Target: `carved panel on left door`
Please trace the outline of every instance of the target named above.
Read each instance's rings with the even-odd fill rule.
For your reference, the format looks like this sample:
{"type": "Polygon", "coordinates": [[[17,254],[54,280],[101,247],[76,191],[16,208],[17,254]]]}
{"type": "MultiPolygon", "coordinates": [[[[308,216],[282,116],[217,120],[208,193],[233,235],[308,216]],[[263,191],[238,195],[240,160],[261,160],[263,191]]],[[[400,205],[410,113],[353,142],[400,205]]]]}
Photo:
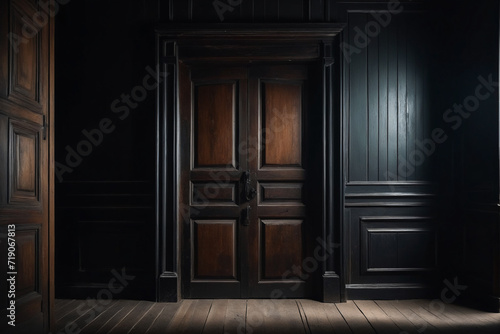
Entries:
{"type": "Polygon", "coordinates": [[[39,227],[34,227],[17,231],[16,236],[16,251],[18,260],[17,263],[17,292],[18,298],[22,297],[31,293],[39,293],[39,261],[38,257],[39,253],[39,227]]]}
{"type": "Polygon", "coordinates": [[[9,205],[40,206],[39,185],[39,158],[40,156],[39,151],[40,143],[39,126],[13,120],[9,121],[10,146],[10,168],[11,172],[9,176],[9,205]]]}
{"type": "Polygon", "coordinates": [[[39,159],[40,155],[39,153],[40,143],[39,126],[13,120],[9,121],[10,146],[10,168],[11,172],[9,176],[9,204],[14,205],[40,206],[39,185],[39,159]]]}
{"type": "MultiPolygon", "coordinates": [[[[9,98],[29,109],[38,113],[42,112],[40,79],[42,75],[40,64],[41,58],[42,32],[30,31],[31,38],[24,38],[22,43],[17,43],[15,47],[9,48],[11,62],[9,98]]],[[[25,17],[32,17],[35,11],[29,6],[21,3],[12,6],[10,16],[11,28],[13,33],[19,36],[26,36],[26,24],[25,17]]]]}

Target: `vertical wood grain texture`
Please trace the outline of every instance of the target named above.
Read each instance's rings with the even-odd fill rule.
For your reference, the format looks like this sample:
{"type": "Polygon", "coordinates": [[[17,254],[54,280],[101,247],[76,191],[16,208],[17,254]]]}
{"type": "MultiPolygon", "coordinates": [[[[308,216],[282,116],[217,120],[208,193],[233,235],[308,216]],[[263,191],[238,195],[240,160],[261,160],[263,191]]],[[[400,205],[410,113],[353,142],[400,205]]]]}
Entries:
{"type": "MultiPolygon", "coordinates": [[[[368,133],[367,114],[367,48],[361,48],[359,54],[353,55],[349,67],[350,85],[349,89],[350,95],[349,126],[348,130],[349,142],[348,152],[349,170],[349,179],[363,181],[367,180],[367,137],[368,133]]],[[[353,46],[356,45],[355,32],[356,27],[361,29],[365,26],[367,18],[365,13],[355,15],[351,15],[349,23],[349,44],[353,46]]]]}
{"type": "Polygon", "coordinates": [[[387,127],[388,153],[387,179],[391,181],[398,181],[398,120],[398,105],[397,101],[398,99],[397,80],[398,76],[397,57],[397,34],[398,28],[396,22],[392,22],[391,28],[387,27],[388,37],[388,42],[387,46],[388,50],[388,65],[387,69],[388,73],[387,87],[388,93],[388,129],[387,127]]]}
{"type": "Polygon", "coordinates": [[[195,227],[194,231],[195,235],[195,255],[194,259],[195,273],[195,278],[217,278],[236,279],[236,259],[237,255],[236,250],[236,221],[223,222],[215,221],[204,221],[200,220],[195,222],[195,227]]]}
{"type": "MultiPolygon", "coordinates": [[[[11,78],[12,86],[11,90],[21,94],[29,100],[36,101],[37,97],[38,79],[37,70],[38,72],[38,64],[39,52],[38,41],[39,37],[37,32],[37,35],[27,40],[19,45],[18,52],[14,52],[11,54],[12,58],[12,67],[11,78]]],[[[22,30],[24,25],[23,20],[23,13],[14,7],[11,17],[13,33],[17,34],[19,36],[23,36],[22,30]]]]}
{"type": "Polygon", "coordinates": [[[38,272],[39,268],[38,262],[39,244],[39,229],[29,229],[31,230],[18,231],[16,238],[16,249],[18,266],[17,267],[18,276],[16,281],[17,289],[17,297],[20,298],[30,293],[39,293],[39,286],[38,282],[39,274],[38,272]]]}
{"type": "Polygon", "coordinates": [[[235,113],[234,84],[213,84],[211,85],[200,85],[196,87],[195,103],[196,109],[196,116],[195,125],[197,129],[196,136],[196,166],[212,166],[217,165],[224,166],[230,163],[234,164],[234,149],[235,145],[234,140],[235,113]]]}
{"type": "Polygon", "coordinates": [[[17,171],[17,189],[35,193],[36,173],[36,139],[25,136],[19,136],[18,141],[18,146],[17,159],[19,167],[17,171]]]}
{"type": "Polygon", "coordinates": [[[254,20],[262,20],[265,18],[266,12],[266,6],[269,2],[265,0],[254,0],[253,3],[253,14],[254,20]]]}
{"type": "Polygon", "coordinates": [[[398,181],[405,181],[411,172],[408,165],[406,166],[402,163],[407,161],[407,132],[409,127],[407,123],[408,119],[407,100],[407,51],[406,47],[408,42],[406,38],[406,32],[407,26],[404,21],[400,21],[400,16],[393,19],[398,23],[397,38],[397,72],[398,108],[397,113],[398,125],[397,138],[398,146],[398,181]]]}
{"type": "MultiPolygon", "coordinates": [[[[412,16],[408,21],[409,26],[406,32],[406,40],[409,40],[406,44],[406,70],[407,76],[406,80],[407,92],[406,96],[407,106],[407,121],[406,119],[407,126],[406,153],[406,160],[418,167],[425,161],[425,156],[416,151],[416,145],[417,117],[419,110],[417,110],[416,99],[417,90],[416,83],[416,72],[417,68],[416,57],[416,51],[415,47],[416,39],[415,30],[410,28],[415,24],[412,16]]],[[[416,180],[416,171],[407,176],[407,180],[416,180]]]]}
{"type": "Polygon", "coordinates": [[[378,180],[378,163],[380,159],[379,152],[379,148],[381,144],[379,140],[380,123],[379,122],[380,116],[384,111],[379,108],[379,69],[381,60],[379,60],[379,51],[380,49],[378,39],[373,39],[367,51],[367,79],[368,121],[368,180],[378,180]]]}
{"type": "Polygon", "coordinates": [[[325,20],[325,11],[324,13],[325,5],[325,1],[329,1],[327,0],[311,0],[309,1],[308,1],[310,5],[310,20],[313,21],[321,22],[325,20]]]}
{"type": "Polygon", "coordinates": [[[348,157],[348,181],[425,181],[429,177],[424,171],[428,163],[428,158],[418,145],[424,139],[430,137],[429,129],[424,127],[427,110],[424,109],[428,99],[426,77],[426,55],[421,51],[423,43],[422,31],[417,28],[417,13],[403,13],[392,16],[391,21],[386,27],[380,26],[380,30],[370,30],[376,19],[368,12],[349,12],[348,43],[355,48],[351,55],[351,61],[346,63],[349,79],[349,98],[348,157]]]}
{"type": "Polygon", "coordinates": [[[296,21],[297,19],[302,20],[304,19],[304,9],[303,0],[280,0],[280,11],[279,13],[280,17],[280,21],[296,21]]]}
{"type": "Polygon", "coordinates": [[[264,147],[263,153],[264,155],[263,159],[264,165],[296,165],[300,166],[302,162],[301,156],[302,132],[301,122],[302,116],[302,90],[300,85],[274,83],[270,82],[266,82],[263,86],[263,94],[264,98],[263,109],[263,116],[264,122],[262,132],[262,140],[264,147]]]}
{"type": "Polygon", "coordinates": [[[388,177],[386,175],[388,171],[388,147],[389,143],[388,138],[388,126],[389,122],[388,115],[388,95],[389,91],[388,86],[388,69],[389,65],[388,58],[388,41],[389,35],[387,29],[382,29],[378,39],[378,62],[379,66],[378,73],[378,117],[379,121],[378,136],[378,180],[384,180],[388,177]]]}
{"type": "Polygon", "coordinates": [[[300,268],[303,258],[303,239],[302,226],[303,222],[300,220],[268,220],[263,222],[263,258],[262,279],[281,279],[283,274],[295,266],[300,268]]]}

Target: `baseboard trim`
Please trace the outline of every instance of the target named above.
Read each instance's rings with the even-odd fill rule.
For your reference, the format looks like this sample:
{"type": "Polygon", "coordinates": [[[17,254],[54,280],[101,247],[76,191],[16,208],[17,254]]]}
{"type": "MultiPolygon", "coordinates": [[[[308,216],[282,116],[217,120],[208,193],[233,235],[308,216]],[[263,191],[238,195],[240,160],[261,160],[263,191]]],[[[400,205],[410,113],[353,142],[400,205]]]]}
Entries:
{"type": "Polygon", "coordinates": [[[173,272],[165,272],[161,274],[158,280],[158,302],[177,302],[181,299],[180,295],[179,282],[177,273],[173,272]]]}
{"type": "Polygon", "coordinates": [[[341,302],[341,294],[340,277],[334,272],[325,272],[322,277],[323,277],[323,284],[322,301],[325,303],[336,303],[341,302]]]}

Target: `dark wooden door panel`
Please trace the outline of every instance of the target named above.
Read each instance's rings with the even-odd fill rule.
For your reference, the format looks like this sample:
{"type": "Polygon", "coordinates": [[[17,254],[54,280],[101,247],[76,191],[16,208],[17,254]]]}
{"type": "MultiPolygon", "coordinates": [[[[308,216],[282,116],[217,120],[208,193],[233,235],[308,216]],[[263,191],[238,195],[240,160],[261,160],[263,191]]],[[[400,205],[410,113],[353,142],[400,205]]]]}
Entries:
{"type": "Polygon", "coordinates": [[[249,228],[249,296],[257,298],[269,298],[270,289],[281,289],[287,297],[304,297],[309,294],[303,287],[307,287],[300,271],[307,252],[307,241],[310,237],[311,229],[302,198],[302,188],[307,176],[303,156],[305,150],[309,149],[304,134],[306,126],[304,109],[308,103],[305,96],[307,77],[307,66],[272,66],[256,68],[252,73],[249,88],[250,112],[249,125],[250,130],[249,143],[250,147],[255,147],[259,154],[253,159],[249,157],[248,162],[252,187],[258,190],[257,196],[248,202],[253,208],[253,220],[249,228]],[[292,279],[302,289],[294,290],[289,288],[289,283],[292,279]]]}
{"type": "Polygon", "coordinates": [[[296,183],[288,182],[290,183],[280,182],[260,182],[259,185],[260,189],[259,194],[259,204],[263,205],[270,204],[270,205],[279,203],[283,205],[284,204],[302,204],[304,199],[304,194],[303,183],[296,183]]]}
{"type": "Polygon", "coordinates": [[[200,168],[212,166],[224,166],[228,165],[235,167],[235,146],[236,96],[236,83],[231,83],[196,84],[194,101],[195,109],[194,117],[195,137],[195,142],[196,146],[194,159],[196,168],[200,168]]]}
{"type": "Polygon", "coordinates": [[[262,107],[262,128],[260,129],[262,146],[262,167],[281,166],[301,166],[302,162],[301,156],[302,138],[301,113],[302,113],[302,88],[300,84],[296,84],[284,82],[268,82],[264,81],[261,85],[262,107]]]}
{"type": "Polygon", "coordinates": [[[40,158],[41,153],[40,151],[43,146],[41,128],[35,124],[31,125],[25,122],[16,121],[11,119],[9,123],[9,136],[10,168],[8,190],[9,194],[8,205],[20,205],[34,207],[41,211],[40,184],[40,167],[41,163],[40,158]]]}
{"type": "MultiPolygon", "coordinates": [[[[263,219],[261,222],[261,231],[262,229],[261,244],[262,249],[261,258],[261,275],[260,280],[281,280],[286,272],[296,268],[300,268],[304,257],[303,236],[303,220],[293,220],[263,219]]],[[[295,274],[301,274],[299,271],[295,274]]]]}
{"type": "MultiPolygon", "coordinates": [[[[49,249],[50,208],[51,202],[49,160],[53,158],[49,144],[53,140],[51,129],[47,127],[51,120],[53,106],[49,100],[50,84],[53,72],[50,60],[52,51],[53,21],[47,17],[46,24],[28,32],[26,17],[31,17],[40,12],[39,2],[19,0],[16,1],[1,1],[0,6],[0,232],[1,263],[6,265],[2,270],[4,276],[6,272],[8,251],[12,267],[9,267],[9,277],[15,277],[15,297],[9,297],[2,282],[0,302],[4,311],[0,312],[3,319],[6,319],[6,306],[15,300],[16,316],[15,322],[17,329],[26,321],[37,321],[37,327],[48,331],[50,319],[50,300],[49,259],[52,254],[49,249]]],[[[2,333],[8,321],[4,320],[0,326],[2,333]]],[[[14,328],[9,326],[7,332],[14,328]]]]}
{"type": "Polygon", "coordinates": [[[245,297],[270,298],[273,290],[281,288],[287,297],[305,297],[311,291],[300,268],[308,253],[308,240],[311,236],[310,220],[306,213],[304,182],[308,179],[303,156],[307,146],[304,134],[306,124],[304,114],[307,66],[264,66],[232,68],[189,68],[181,78],[181,100],[188,102],[181,106],[181,116],[184,126],[181,137],[181,146],[193,150],[184,152],[182,162],[182,188],[190,191],[181,191],[181,203],[186,209],[182,215],[183,247],[186,257],[183,263],[183,288],[185,297],[236,298],[245,297]]]}
{"type": "Polygon", "coordinates": [[[0,84],[0,96],[35,113],[41,114],[47,112],[48,85],[43,81],[47,79],[48,71],[48,45],[49,30],[47,26],[40,29],[32,29],[32,25],[27,24],[26,17],[32,17],[38,12],[38,6],[24,1],[8,1],[4,12],[6,28],[8,32],[0,39],[0,43],[4,44],[6,52],[2,57],[2,62],[6,62],[9,70],[3,65],[4,71],[0,70],[0,80],[4,82],[0,84]]]}
{"type": "Polygon", "coordinates": [[[235,220],[194,220],[192,228],[193,234],[192,238],[194,247],[193,252],[193,279],[224,279],[237,280],[237,247],[238,245],[236,232],[238,222],[235,220]]]}
{"type": "Polygon", "coordinates": [[[182,205],[186,208],[181,215],[181,226],[184,238],[183,250],[189,255],[183,263],[184,293],[185,297],[206,297],[213,298],[221,295],[239,299],[241,286],[240,257],[242,250],[241,212],[240,183],[242,172],[246,169],[244,152],[237,148],[246,136],[246,129],[242,126],[246,121],[247,108],[245,103],[246,99],[247,83],[246,71],[236,68],[228,69],[199,68],[191,71],[190,76],[181,76],[180,81],[184,88],[180,92],[180,97],[187,102],[180,107],[185,131],[181,138],[181,144],[183,148],[181,164],[184,177],[181,194],[182,205]]]}

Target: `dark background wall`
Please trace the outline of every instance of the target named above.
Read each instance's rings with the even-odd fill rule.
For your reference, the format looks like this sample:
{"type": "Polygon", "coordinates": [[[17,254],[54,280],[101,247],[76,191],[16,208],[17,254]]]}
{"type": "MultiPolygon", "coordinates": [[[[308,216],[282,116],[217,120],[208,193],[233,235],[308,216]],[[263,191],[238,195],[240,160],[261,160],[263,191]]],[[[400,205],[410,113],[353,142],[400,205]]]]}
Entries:
{"type": "MultiPolygon", "coordinates": [[[[459,275],[475,286],[485,282],[487,293],[499,296],[498,203],[498,94],[496,90],[457,130],[449,129],[453,123],[443,121],[443,114],[456,103],[462,103],[476,88],[479,75],[498,81],[498,2],[484,1],[424,3],[408,1],[401,3],[404,11],[392,16],[391,22],[377,33],[347,61],[343,58],[341,77],[344,83],[339,102],[345,115],[345,164],[346,198],[344,232],[347,239],[343,249],[347,255],[346,283],[352,287],[350,296],[367,293],[362,284],[384,283],[411,284],[433,282],[440,286],[441,278],[459,275]],[[389,229],[395,222],[400,230],[391,233],[372,235],[381,247],[392,242],[400,257],[414,259],[409,263],[399,263],[393,259],[366,255],[384,253],[384,248],[367,250],[362,238],[371,229],[389,229]],[[411,164],[412,153],[419,150],[437,126],[447,131],[448,140],[437,144],[421,163],[411,164]],[[383,270],[376,273],[363,271],[363,264],[383,270]],[[397,248],[405,240],[411,240],[407,248],[397,248]],[[408,162],[416,168],[403,172],[408,162]],[[415,234],[406,239],[408,230],[415,234]],[[391,217],[384,221],[376,217],[391,217]]],[[[206,23],[255,22],[346,22],[343,42],[356,46],[356,28],[363,28],[373,21],[372,10],[387,10],[387,2],[314,0],[246,0],[216,9],[211,0],[74,1],[62,6],[57,18],[56,42],[56,133],[58,170],[62,180],[57,186],[56,250],[57,292],[60,296],[88,296],[97,293],[113,276],[111,270],[124,268],[136,277],[121,296],[155,299],[155,159],[156,153],[155,94],[152,90],[126,117],[113,111],[112,102],[142,85],[148,66],[155,68],[154,28],[157,23],[182,22],[206,23]],[[98,128],[103,119],[109,119],[114,130],[102,136],[102,142],[91,146],[91,153],[76,160],[67,160],[68,148],[77,151],[82,140],[89,140],[81,131],[98,128]]],[[[82,143],[79,151],[88,154],[82,143]]],[[[346,55],[339,50],[339,58],[346,55]]]]}
{"type": "MultiPolygon", "coordinates": [[[[125,110],[113,112],[112,103],[117,99],[122,101],[122,94],[130,96],[136,86],[142,87],[144,79],[149,73],[146,67],[155,68],[155,45],[154,26],[158,19],[157,1],[72,1],[62,8],[57,18],[56,45],[56,71],[57,109],[56,132],[58,172],[63,181],[56,184],[57,208],[56,229],[57,233],[56,250],[57,294],[63,296],[93,297],[113,279],[112,269],[120,272],[124,267],[126,273],[136,277],[120,296],[154,299],[155,265],[155,208],[154,195],[156,142],[155,127],[155,108],[156,94],[154,90],[149,91],[135,103],[133,99],[127,115],[125,110]],[[104,119],[108,133],[97,134],[104,119]],[[83,134],[84,130],[93,133],[94,144],[83,134]],[[70,150],[75,150],[81,159],[72,154],[69,165],[67,159],[70,150]],[[91,142],[91,147],[81,145],[82,141],[91,142]]],[[[126,105],[120,101],[115,110],[126,105]]]]}
{"type": "Polygon", "coordinates": [[[441,119],[440,125],[449,133],[450,138],[439,151],[439,163],[443,221],[447,223],[442,228],[443,247],[442,254],[442,270],[451,278],[456,277],[468,288],[462,293],[473,299],[480,295],[490,296],[489,303],[482,302],[483,307],[494,304],[497,311],[500,288],[499,266],[500,266],[498,198],[499,192],[499,108],[498,77],[499,3],[494,1],[469,2],[457,8],[447,7],[449,13],[440,20],[439,35],[442,42],[443,50],[435,60],[437,72],[436,93],[435,101],[441,116],[456,105],[469,105],[470,111],[464,107],[464,116],[457,117],[455,112],[453,121],[441,119]],[[489,91],[482,87],[480,94],[491,93],[476,105],[472,102],[477,98],[476,88],[484,82],[479,77],[495,82],[489,91]]]}

